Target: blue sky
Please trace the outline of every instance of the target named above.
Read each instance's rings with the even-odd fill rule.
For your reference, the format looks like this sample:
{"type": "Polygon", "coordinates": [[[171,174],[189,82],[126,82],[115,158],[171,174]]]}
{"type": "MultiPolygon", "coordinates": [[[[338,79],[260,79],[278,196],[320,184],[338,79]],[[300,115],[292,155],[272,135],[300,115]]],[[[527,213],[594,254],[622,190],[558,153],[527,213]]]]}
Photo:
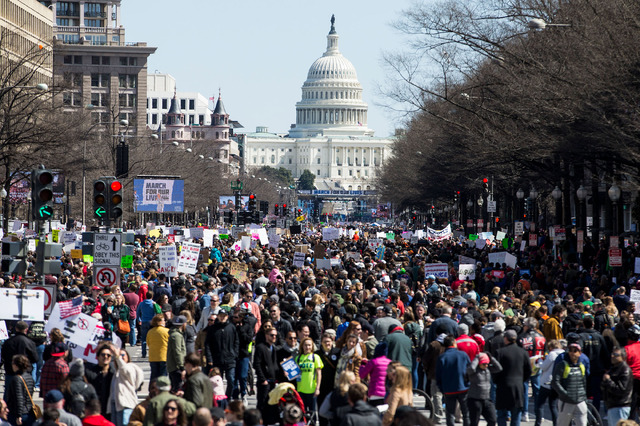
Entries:
{"type": "Polygon", "coordinates": [[[386,80],[381,54],[405,49],[407,39],[390,26],[412,2],[408,0],[385,1],[377,0],[326,0],[313,2],[305,0],[234,0],[223,2],[216,0],[124,0],[122,4],[122,22],[126,31],[126,42],[144,41],[158,49],[149,59],[148,72],[168,73],[176,78],[179,91],[197,91],[208,97],[217,95],[220,86],[225,107],[232,119],[240,121],[247,131],[255,131],[255,126],[268,126],[272,132],[286,132],[295,120],[295,103],[300,100],[302,86],[309,67],[325,50],[331,15],[335,13],[341,53],[354,64],[364,91],[363,96],[369,107],[368,126],[376,131],[375,136],[389,136],[401,123],[402,117],[376,104],[386,102],[376,88],[386,80]]]}

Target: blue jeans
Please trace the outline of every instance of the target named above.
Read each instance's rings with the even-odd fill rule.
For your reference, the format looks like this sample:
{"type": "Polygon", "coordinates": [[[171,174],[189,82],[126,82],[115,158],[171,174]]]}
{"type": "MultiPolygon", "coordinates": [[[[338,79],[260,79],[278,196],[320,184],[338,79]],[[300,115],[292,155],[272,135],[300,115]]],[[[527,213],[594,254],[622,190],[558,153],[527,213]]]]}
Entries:
{"type": "Polygon", "coordinates": [[[111,406],[111,418],[116,426],[124,426],[128,425],[130,416],[134,410],[131,408],[125,408],[121,411],[117,411],[115,407],[115,402],[113,402],[111,406]]]}
{"type": "Polygon", "coordinates": [[[151,372],[150,376],[150,380],[161,376],[167,376],[167,371],[166,362],[161,361],[159,362],[150,362],[151,372]]]}
{"type": "Polygon", "coordinates": [[[234,397],[239,397],[241,398],[245,396],[247,392],[247,380],[249,369],[250,357],[246,357],[244,358],[238,358],[236,365],[236,383],[234,391],[234,397]]]}
{"type": "Polygon", "coordinates": [[[418,388],[419,383],[418,378],[418,367],[417,358],[415,354],[412,354],[412,369],[411,374],[412,372],[412,378],[414,386],[414,388],[418,388]]]}
{"type": "Polygon", "coordinates": [[[235,364],[231,364],[233,365],[221,366],[219,367],[221,371],[221,375],[224,374],[224,377],[227,381],[226,394],[229,400],[232,400],[233,394],[235,387],[235,383],[236,373],[235,375],[236,368],[235,364]]]}
{"type": "Polygon", "coordinates": [[[41,369],[42,369],[44,362],[43,358],[43,354],[45,346],[44,344],[36,346],[38,357],[38,361],[32,365],[32,376],[34,380],[35,387],[39,388],[40,384],[41,369]]]}
{"type": "Polygon", "coordinates": [[[141,355],[144,359],[147,355],[147,345],[146,340],[147,334],[151,327],[150,322],[142,322],[141,325],[140,329],[141,349],[141,355]]]}
{"type": "Polygon", "coordinates": [[[129,337],[129,342],[130,346],[136,346],[136,320],[134,319],[129,319],[128,321],[130,326],[131,332],[130,330],[129,337]]]}
{"type": "Polygon", "coordinates": [[[522,413],[520,408],[514,408],[509,410],[503,409],[497,410],[497,420],[498,426],[506,426],[507,422],[507,418],[510,416],[511,417],[510,426],[520,426],[521,415],[522,413]]]}
{"type": "Polygon", "coordinates": [[[616,408],[611,408],[607,410],[607,421],[609,425],[616,425],[619,420],[624,420],[628,419],[630,413],[631,407],[614,407],[616,408]]]}
{"type": "Polygon", "coordinates": [[[529,403],[528,391],[529,387],[529,382],[531,383],[532,389],[532,393],[534,405],[536,400],[539,393],[540,387],[540,374],[530,377],[530,379],[524,382],[524,403],[522,413],[528,413],[529,403]]]}
{"type": "Polygon", "coordinates": [[[558,415],[558,411],[556,402],[557,396],[556,392],[549,388],[541,387],[541,388],[535,401],[535,426],[540,426],[542,421],[543,413],[543,409],[544,403],[548,401],[548,403],[550,410],[553,424],[556,424],[558,415]]]}

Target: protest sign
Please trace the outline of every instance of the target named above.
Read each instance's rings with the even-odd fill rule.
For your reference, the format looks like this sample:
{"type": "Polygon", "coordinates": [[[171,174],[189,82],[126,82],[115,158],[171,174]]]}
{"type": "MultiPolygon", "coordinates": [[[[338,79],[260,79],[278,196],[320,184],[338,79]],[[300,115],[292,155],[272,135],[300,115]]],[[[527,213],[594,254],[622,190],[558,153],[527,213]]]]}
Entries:
{"type": "Polygon", "coordinates": [[[532,247],[536,247],[537,245],[537,234],[531,234],[530,232],[529,237],[529,246],[532,247]]]}
{"type": "Polygon", "coordinates": [[[305,254],[300,252],[295,252],[294,254],[293,261],[293,265],[300,268],[304,266],[305,256],[305,254]]]}
{"type": "Polygon", "coordinates": [[[276,249],[279,247],[280,235],[279,235],[275,233],[270,233],[268,236],[268,243],[269,247],[276,249]]]}
{"type": "Polygon", "coordinates": [[[177,272],[180,272],[188,274],[195,274],[197,270],[198,261],[199,257],[200,246],[199,244],[189,243],[186,242],[182,244],[179,260],[178,258],[177,272]]]}
{"type": "Polygon", "coordinates": [[[164,273],[168,277],[175,277],[178,275],[177,272],[178,260],[177,251],[175,245],[167,245],[165,246],[161,246],[158,248],[159,252],[158,258],[159,264],[159,273],[164,273]]]}
{"type": "Polygon", "coordinates": [[[322,259],[326,258],[326,247],[324,244],[318,243],[314,248],[314,258],[317,259],[322,259]]]}
{"type": "Polygon", "coordinates": [[[370,249],[375,250],[384,244],[384,240],[379,238],[374,238],[376,239],[369,239],[368,241],[368,245],[370,249]]]}
{"type": "Polygon", "coordinates": [[[452,235],[451,227],[452,226],[448,225],[444,229],[438,230],[433,229],[428,227],[427,230],[427,237],[428,239],[437,240],[449,239],[452,235]]]}
{"type": "Polygon", "coordinates": [[[634,273],[640,273],[640,257],[635,257],[634,273]]]}
{"type": "Polygon", "coordinates": [[[376,252],[375,259],[378,261],[380,261],[384,259],[385,250],[385,246],[380,246],[376,248],[376,252]]]}
{"type": "Polygon", "coordinates": [[[505,251],[489,253],[489,263],[496,264],[494,263],[499,263],[500,265],[505,264],[511,268],[515,268],[516,266],[517,258],[509,253],[505,251]]]}
{"type": "Polygon", "coordinates": [[[459,267],[459,279],[462,280],[475,280],[475,276],[476,266],[474,262],[473,264],[460,264],[459,267]]]}
{"type": "Polygon", "coordinates": [[[248,265],[238,262],[232,262],[230,266],[229,271],[230,275],[237,279],[241,284],[247,280],[248,276],[248,265]]]}
{"type": "Polygon", "coordinates": [[[433,263],[429,264],[425,264],[425,276],[433,275],[437,278],[448,278],[448,264],[444,263],[433,263]]]}
{"type": "Polygon", "coordinates": [[[190,235],[190,238],[196,239],[200,239],[204,237],[204,228],[198,227],[194,227],[196,228],[191,228],[188,230],[190,235]]]}
{"type": "Polygon", "coordinates": [[[299,366],[293,358],[294,357],[289,357],[281,362],[280,364],[287,378],[287,380],[292,381],[296,379],[301,376],[301,371],[299,366]]]}
{"type": "Polygon", "coordinates": [[[486,240],[484,239],[480,239],[475,240],[475,247],[478,249],[482,249],[484,248],[486,244],[486,240]]]}
{"type": "Polygon", "coordinates": [[[316,260],[316,264],[318,269],[324,269],[328,270],[331,269],[332,266],[331,259],[323,259],[317,258],[316,260]]]}
{"type": "Polygon", "coordinates": [[[476,264],[476,260],[472,258],[461,255],[459,255],[458,258],[458,260],[461,265],[464,264],[476,264]]]}
{"type": "Polygon", "coordinates": [[[522,235],[524,232],[524,222],[520,221],[516,221],[514,227],[514,234],[517,235],[522,235]]]}
{"type": "Polygon", "coordinates": [[[210,229],[203,229],[203,246],[206,247],[213,247],[213,244],[214,238],[217,234],[217,231],[210,229]]]}
{"type": "Polygon", "coordinates": [[[348,252],[347,255],[347,259],[353,259],[358,262],[359,261],[361,260],[361,256],[360,253],[356,252],[348,252]]]}
{"type": "Polygon", "coordinates": [[[0,305],[3,309],[0,309],[0,319],[16,321],[18,320],[29,321],[44,321],[45,292],[41,290],[26,290],[11,288],[3,288],[0,292],[0,305]]]}
{"type": "Polygon", "coordinates": [[[498,231],[495,238],[500,241],[502,240],[506,237],[506,233],[502,231],[498,231]]]}
{"type": "Polygon", "coordinates": [[[334,240],[339,238],[340,234],[340,229],[336,228],[323,228],[322,232],[322,236],[323,240],[328,241],[334,240]]]}
{"type": "Polygon", "coordinates": [[[241,236],[241,249],[243,250],[247,250],[251,248],[251,237],[246,235],[242,235],[244,236],[241,236]]]}

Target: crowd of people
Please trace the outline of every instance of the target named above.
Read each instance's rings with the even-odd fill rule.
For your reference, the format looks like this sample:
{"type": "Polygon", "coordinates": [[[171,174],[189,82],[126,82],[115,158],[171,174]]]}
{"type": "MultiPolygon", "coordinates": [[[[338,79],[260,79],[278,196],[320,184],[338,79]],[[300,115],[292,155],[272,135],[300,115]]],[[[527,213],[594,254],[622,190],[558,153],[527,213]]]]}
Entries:
{"type": "MultiPolygon", "coordinates": [[[[101,289],[92,282],[92,265],[63,256],[60,276],[45,279],[57,285],[57,301],[83,296],[83,312],[101,320],[107,331],[97,351],[97,364],[74,358],[61,330],[46,331],[43,323],[8,322],[12,336],[2,344],[1,358],[5,369],[5,391],[0,418],[13,425],[52,424],[82,425],[211,425],[304,424],[304,417],[289,419],[278,399],[284,389],[294,388],[304,409],[322,425],[406,425],[440,423],[477,426],[482,417],[489,426],[534,421],[539,426],[544,418],[559,426],[586,426],[591,409],[612,425],[637,419],[640,390],[640,330],[630,296],[640,281],[632,266],[637,248],[626,249],[624,268],[608,268],[604,241],[595,249],[589,241],[579,255],[571,238],[559,245],[541,232],[534,246],[511,245],[507,250],[517,258],[517,266],[489,263],[489,253],[506,249],[491,240],[482,248],[461,238],[415,241],[393,236],[370,245],[378,230],[364,226],[331,241],[323,241],[321,229],[281,237],[277,247],[256,245],[246,250],[235,250],[230,240],[217,240],[195,273],[169,277],[159,271],[158,248],[168,242],[137,235],[133,269],[123,271],[122,284],[101,289]],[[146,400],[137,399],[144,382],[143,370],[131,360],[127,347],[140,345],[142,358],[148,361],[151,373],[146,400]],[[413,389],[425,390],[433,403],[433,419],[413,408],[413,389]],[[475,261],[475,274],[459,276],[460,257],[475,261]],[[429,274],[431,264],[446,264],[446,277],[429,274]],[[331,259],[331,268],[318,268],[317,259],[331,259]],[[257,406],[249,409],[247,396],[256,394],[257,406]],[[41,410],[33,400],[37,394],[45,401],[41,410]]],[[[33,277],[4,276],[1,285],[14,288],[33,282],[33,277]]]]}

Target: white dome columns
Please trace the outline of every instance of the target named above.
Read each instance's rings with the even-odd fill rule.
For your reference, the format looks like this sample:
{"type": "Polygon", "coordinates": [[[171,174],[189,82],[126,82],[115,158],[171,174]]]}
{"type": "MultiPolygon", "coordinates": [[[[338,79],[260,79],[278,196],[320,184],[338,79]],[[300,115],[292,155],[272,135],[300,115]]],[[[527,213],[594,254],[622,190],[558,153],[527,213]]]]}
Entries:
{"type": "Polygon", "coordinates": [[[296,123],[303,126],[308,125],[315,125],[334,124],[352,126],[367,126],[367,108],[330,108],[324,107],[320,108],[304,107],[298,107],[297,112],[296,123]]]}

